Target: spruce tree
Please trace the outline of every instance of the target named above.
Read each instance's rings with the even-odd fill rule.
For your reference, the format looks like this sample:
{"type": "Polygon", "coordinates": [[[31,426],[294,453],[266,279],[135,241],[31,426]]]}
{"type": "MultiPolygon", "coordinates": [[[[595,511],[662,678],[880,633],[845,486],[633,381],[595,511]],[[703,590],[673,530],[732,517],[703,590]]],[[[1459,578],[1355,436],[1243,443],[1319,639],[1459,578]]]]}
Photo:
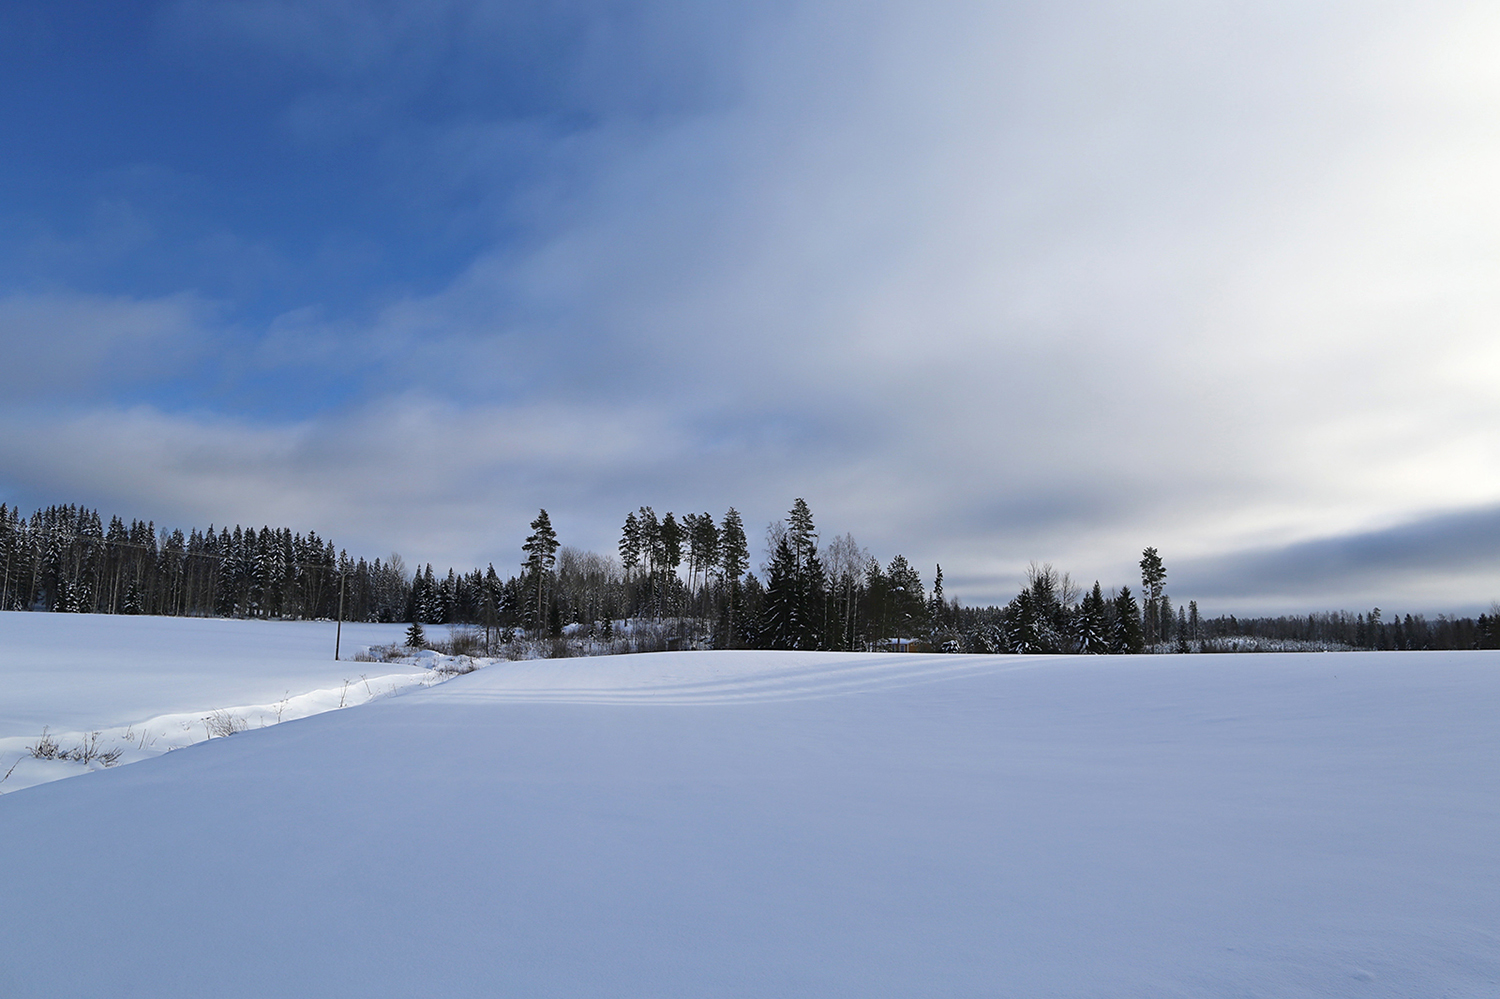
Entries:
{"type": "Polygon", "coordinates": [[[891,620],[891,588],[882,567],[876,558],[871,555],[865,567],[865,582],[864,593],[866,606],[863,620],[868,621],[870,643],[878,644],[890,636],[891,620]]]}
{"type": "Polygon", "coordinates": [[[1086,654],[1103,654],[1109,652],[1109,642],[1106,630],[1106,617],[1105,602],[1099,582],[1096,580],[1092,590],[1083,598],[1074,622],[1074,642],[1079,652],[1086,654]]]}
{"type": "Polygon", "coordinates": [[[748,543],[743,527],[741,516],[735,508],[731,507],[724,516],[722,528],[720,534],[719,565],[723,578],[727,581],[737,581],[745,572],[748,567],[748,543]]]}
{"type": "Polygon", "coordinates": [[[425,568],[422,580],[421,596],[418,603],[419,609],[419,620],[423,623],[439,623],[439,609],[440,605],[433,566],[429,562],[425,568]]]}
{"type": "Polygon", "coordinates": [[[1128,586],[1123,586],[1113,601],[1115,614],[1114,629],[1111,639],[1111,652],[1118,654],[1127,654],[1144,652],[1144,636],[1142,630],[1140,609],[1128,586]]]}
{"type": "Polygon", "coordinates": [[[1017,644],[1016,651],[1037,654],[1051,654],[1059,651],[1057,638],[1051,625],[1052,598],[1050,593],[1039,592],[1038,587],[1034,586],[1022,591],[1016,600],[1021,611],[1016,617],[1016,626],[1013,633],[1017,644]]]}
{"type": "Polygon", "coordinates": [[[809,552],[796,588],[799,605],[799,648],[821,650],[832,647],[832,637],[828,632],[828,622],[832,616],[828,613],[828,589],[826,583],[826,574],[816,553],[809,552]]]}
{"type": "Polygon", "coordinates": [[[926,630],[926,602],[923,585],[918,572],[903,556],[898,554],[892,560],[883,575],[888,594],[889,608],[888,624],[900,634],[896,637],[915,638],[926,630]]]}
{"type": "Polygon", "coordinates": [[[930,609],[930,620],[933,628],[941,628],[944,624],[946,608],[944,602],[943,573],[940,563],[936,565],[936,569],[930,609]]]}
{"type": "Polygon", "coordinates": [[[780,540],[767,567],[767,582],[762,606],[759,632],[761,647],[773,649],[797,649],[802,638],[801,601],[798,593],[796,559],[788,540],[784,535],[780,540]]]}

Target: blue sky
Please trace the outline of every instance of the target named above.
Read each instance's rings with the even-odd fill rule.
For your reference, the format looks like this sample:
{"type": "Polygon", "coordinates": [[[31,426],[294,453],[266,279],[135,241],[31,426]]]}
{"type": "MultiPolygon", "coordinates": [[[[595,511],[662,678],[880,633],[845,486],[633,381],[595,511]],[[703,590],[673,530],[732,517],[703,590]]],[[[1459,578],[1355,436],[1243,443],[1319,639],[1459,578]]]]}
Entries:
{"type": "Polygon", "coordinates": [[[8,3],[0,13],[0,329],[0,493],[23,506],[70,501],[170,524],[272,523],[319,531],[371,557],[396,549],[411,563],[513,566],[534,510],[547,506],[566,544],[609,550],[627,510],[742,511],[754,527],[806,497],[826,538],[849,532],[884,561],[900,551],[970,603],[1006,600],[1033,559],[1112,585],[1131,581],[1142,546],[1162,550],[1174,598],[1229,612],[1375,606],[1397,611],[1475,610],[1500,596],[1500,337],[1498,16],[1484,5],[1452,2],[1207,5],[1195,3],[766,3],[719,10],[692,3],[197,2],[121,4],[8,3]]]}

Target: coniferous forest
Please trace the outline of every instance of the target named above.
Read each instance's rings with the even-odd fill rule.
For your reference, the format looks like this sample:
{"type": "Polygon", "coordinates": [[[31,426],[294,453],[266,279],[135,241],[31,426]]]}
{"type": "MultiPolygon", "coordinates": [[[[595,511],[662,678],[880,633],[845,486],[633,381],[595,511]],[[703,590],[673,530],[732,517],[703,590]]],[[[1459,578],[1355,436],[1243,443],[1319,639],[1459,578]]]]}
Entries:
{"type": "Polygon", "coordinates": [[[710,513],[658,516],[649,505],[625,515],[617,555],[562,546],[544,509],[531,523],[517,573],[503,576],[495,569],[435,572],[431,563],[409,570],[400,556],[354,560],[330,540],[281,528],[158,529],[153,522],[109,520],[84,507],[51,506],[30,515],[0,503],[0,609],[33,611],[391,622],[472,627],[488,651],[520,634],[557,639],[648,631],[659,648],[755,648],[821,650],[903,649],[976,653],[1108,653],[1500,648],[1500,616],[1459,617],[1335,612],[1302,616],[1201,618],[1195,600],[1175,606],[1166,589],[1167,568],[1154,547],[1142,552],[1140,588],[1083,586],[1048,565],[1031,565],[1025,587],[1005,606],[965,607],[944,595],[941,565],[935,568],[930,592],[917,569],[899,554],[883,565],[848,534],[821,543],[811,510],[799,497],[786,517],[766,528],[760,574],[752,569],[751,545],[740,514],[732,507],[717,521],[710,513]]]}

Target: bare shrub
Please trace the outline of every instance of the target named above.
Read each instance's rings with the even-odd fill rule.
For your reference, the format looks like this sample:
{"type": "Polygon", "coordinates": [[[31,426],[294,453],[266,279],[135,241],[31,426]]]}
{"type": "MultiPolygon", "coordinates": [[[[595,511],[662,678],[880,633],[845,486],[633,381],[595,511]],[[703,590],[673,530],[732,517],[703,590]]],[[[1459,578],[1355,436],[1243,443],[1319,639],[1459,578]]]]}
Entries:
{"type": "Polygon", "coordinates": [[[474,656],[483,653],[484,637],[482,633],[475,628],[451,628],[448,641],[435,643],[432,647],[448,655],[457,656],[474,656]]]}
{"type": "Polygon", "coordinates": [[[35,744],[25,749],[34,758],[48,760],[58,759],[63,754],[60,746],[48,733],[48,728],[44,727],[43,733],[35,744]]]}
{"type": "MultiPolygon", "coordinates": [[[[666,651],[709,647],[708,633],[696,631],[683,620],[668,619],[660,621],[625,621],[606,638],[599,630],[576,629],[558,637],[510,628],[498,629],[493,636],[499,641],[485,650],[484,631],[468,626],[455,626],[448,640],[429,643],[427,647],[442,654],[459,658],[494,657],[512,661],[666,651]]],[[[470,671],[471,666],[439,663],[430,664],[434,673],[452,675],[470,671]]],[[[369,661],[395,661],[383,658],[385,648],[371,647],[369,661]]],[[[410,662],[411,650],[401,647],[402,657],[410,662]]]]}
{"type": "Polygon", "coordinates": [[[100,732],[96,731],[88,734],[80,744],[66,751],[49,734],[45,727],[43,732],[37,743],[27,748],[27,752],[35,759],[58,760],[89,764],[97,761],[108,768],[119,762],[123,754],[123,750],[119,748],[104,750],[100,744],[100,732]]]}
{"type": "Polygon", "coordinates": [[[223,738],[244,731],[249,727],[246,718],[221,710],[217,710],[203,719],[210,738],[215,737],[223,738]]]}
{"type": "Polygon", "coordinates": [[[122,754],[122,749],[103,750],[99,744],[100,732],[96,731],[85,736],[84,741],[66,754],[66,758],[72,761],[87,764],[97,761],[108,767],[118,762],[122,754]]]}
{"type": "Polygon", "coordinates": [[[631,631],[629,645],[630,651],[639,653],[668,651],[669,645],[669,639],[666,629],[658,626],[637,627],[631,631]]]}
{"type": "Polygon", "coordinates": [[[384,646],[371,646],[355,655],[353,661],[386,663],[399,662],[404,658],[412,655],[413,649],[403,645],[392,644],[384,646]]]}
{"type": "Polygon", "coordinates": [[[461,656],[454,659],[437,662],[433,667],[434,672],[450,676],[463,675],[475,671],[478,667],[471,656],[461,656]]]}
{"type": "Polygon", "coordinates": [[[511,630],[501,650],[501,654],[507,659],[515,661],[528,659],[534,657],[530,654],[531,646],[527,639],[521,633],[511,630]]]}

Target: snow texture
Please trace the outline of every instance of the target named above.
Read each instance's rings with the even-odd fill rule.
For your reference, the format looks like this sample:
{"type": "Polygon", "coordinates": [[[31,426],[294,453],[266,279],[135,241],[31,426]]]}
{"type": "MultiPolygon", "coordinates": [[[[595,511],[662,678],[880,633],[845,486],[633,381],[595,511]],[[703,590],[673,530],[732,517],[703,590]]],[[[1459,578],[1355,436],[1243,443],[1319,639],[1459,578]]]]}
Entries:
{"type": "Polygon", "coordinates": [[[1339,997],[1492,996],[1500,992],[1500,661],[1493,652],[1051,658],[736,652],[662,654],[504,664],[388,697],[1,796],[0,996],[59,996],[994,997],[1339,997]]]}

